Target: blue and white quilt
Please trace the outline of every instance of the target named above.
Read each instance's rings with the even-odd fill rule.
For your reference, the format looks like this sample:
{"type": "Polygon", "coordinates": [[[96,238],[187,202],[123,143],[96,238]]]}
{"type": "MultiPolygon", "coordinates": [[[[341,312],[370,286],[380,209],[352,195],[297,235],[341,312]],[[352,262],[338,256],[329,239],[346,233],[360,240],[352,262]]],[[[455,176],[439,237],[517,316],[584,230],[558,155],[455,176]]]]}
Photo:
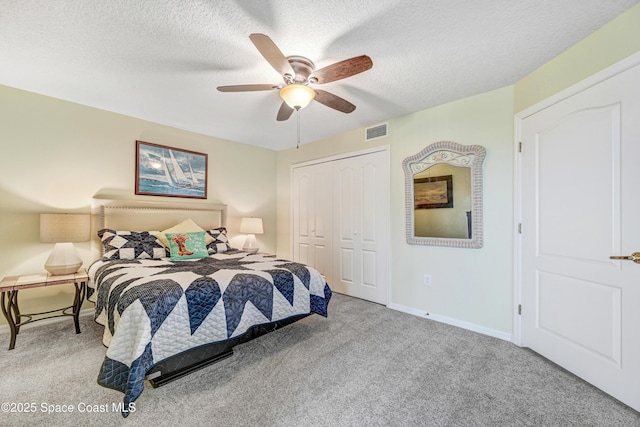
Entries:
{"type": "Polygon", "coordinates": [[[88,299],[96,304],[95,321],[105,326],[103,342],[108,348],[98,379],[98,384],[124,392],[124,408],[138,398],[143,391],[145,374],[156,363],[181,352],[207,343],[223,341],[242,335],[252,326],[274,322],[298,315],[316,313],[326,317],[331,290],[317,270],[305,265],[258,254],[236,252],[218,254],[195,260],[173,261],[168,259],[98,260],[89,269],[88,299]]]}

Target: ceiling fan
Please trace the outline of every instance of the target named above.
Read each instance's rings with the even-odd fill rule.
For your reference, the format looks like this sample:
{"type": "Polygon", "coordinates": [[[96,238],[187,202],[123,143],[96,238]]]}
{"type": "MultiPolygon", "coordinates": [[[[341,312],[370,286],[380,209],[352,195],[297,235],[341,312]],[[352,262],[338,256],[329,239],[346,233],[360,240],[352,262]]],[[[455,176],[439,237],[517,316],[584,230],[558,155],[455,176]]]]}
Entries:
{"type": "Polygon", "coordinates": [[[219,91],[226,92],[264,91],[278,89],[283,102],[277,114],[277,121],[286,121],[294,111],[305,107],[313,100],[338,111],[345,113],[351,113],[357,107],[345,99],[326,91],[312,88],[308,85],[324,84],[343,79],[371,69],[373,65],[371,58],[365,55],[355,57],[341,61],[317,70],[310,59],[300,56],[285,56],[271,39],[263,34],[255,33],[250,35],[250,39],[262,55],[276,71],[282,75],[285,84],[257,84],[222,86],[216,87],[219,91]]]}

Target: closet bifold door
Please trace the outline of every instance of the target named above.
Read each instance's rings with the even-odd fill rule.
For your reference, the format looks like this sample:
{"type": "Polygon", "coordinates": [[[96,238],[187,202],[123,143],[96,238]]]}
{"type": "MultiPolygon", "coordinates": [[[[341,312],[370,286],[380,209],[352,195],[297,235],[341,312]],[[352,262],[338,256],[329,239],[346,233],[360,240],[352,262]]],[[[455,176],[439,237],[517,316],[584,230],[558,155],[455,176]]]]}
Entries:
{"type": "Polygon", "coordinates": [[[293,192],[292,196],[293,214],[293,260],[312,266],[322,274],[328,283],[332,284],[332,185],[332,166],[330,162],[326,162],[293,169],[293,192]]]}
{"type": "Polygon", "coordinates": [[[389,297],[390,197],[389,150],[382,150],[293,168],[292,176],[292,206],[293,260],[310,265],[317,269],[335,292],[387,305],[389,297]]]}
{"type": "Polygon", "coordinates": [[[333,281],[331,285],[336,292],[387,305],[388,299],[388,289],[389,205],[389,171],[388,152],[377,152],[333,161],[333,247],[333,281]]]}

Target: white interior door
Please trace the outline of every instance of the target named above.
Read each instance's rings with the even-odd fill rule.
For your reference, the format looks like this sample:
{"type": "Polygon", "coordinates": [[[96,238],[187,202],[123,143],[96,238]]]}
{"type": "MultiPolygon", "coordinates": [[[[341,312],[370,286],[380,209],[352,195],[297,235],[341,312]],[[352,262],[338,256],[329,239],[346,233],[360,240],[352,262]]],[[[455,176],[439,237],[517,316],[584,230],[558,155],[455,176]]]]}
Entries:
{"type": "Polygon", "coordinates": [[[332,166],[330,162],[326,162],[293,169],[292,185],[293,227],[293,260],[312,266],[322,274],[328,282],[332,283],[332,187],[332,166]]]}
{"type": "Polygon", "coordinates": [[[629,255],[640,250],[640,109],[640,66],[636,66],[559,102],[522,120],[521,194],[522,204],[522,343],[635,409],[640,409],[640,265],[628,260],[611,260],[610,255],[629,255]]]}
{"type": "Polygon", "coordinates": [[[383,304],[388,304],[388,279],[389,213],[389,163],[388,150],[364,155],[333,161],[334,191],[334,271],[332,284],[334,291],[383,304]]]}

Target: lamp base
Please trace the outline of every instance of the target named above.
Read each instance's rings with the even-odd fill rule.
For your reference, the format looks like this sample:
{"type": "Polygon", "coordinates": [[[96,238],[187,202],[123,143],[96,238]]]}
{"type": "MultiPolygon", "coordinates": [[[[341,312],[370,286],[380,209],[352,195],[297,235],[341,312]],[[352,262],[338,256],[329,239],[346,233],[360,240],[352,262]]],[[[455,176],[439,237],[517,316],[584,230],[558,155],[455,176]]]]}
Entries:
{"type": "Polygon", "coordinates": [[[83,262],[72,265],[65,265],[61,266],[49,265],[45,264],[45,270],[49,272],[52,275],[64,275],[76,273],[79,269],[83,262]]]}
{"type": "Polygon", "coordinates": [[[256,247],[256,242],[255,235],[251,234],[248,234],[243,246],[241,250],[252,253],[257,253],[258,249],[257,245],[256,247]]]}
{"type": "Polygon", "coordinates": [[[75,273],[82,266],[83,262],[72,243],[56,243],[44,266],[49,273],[53,275],[62,275],[75,273]]]}

